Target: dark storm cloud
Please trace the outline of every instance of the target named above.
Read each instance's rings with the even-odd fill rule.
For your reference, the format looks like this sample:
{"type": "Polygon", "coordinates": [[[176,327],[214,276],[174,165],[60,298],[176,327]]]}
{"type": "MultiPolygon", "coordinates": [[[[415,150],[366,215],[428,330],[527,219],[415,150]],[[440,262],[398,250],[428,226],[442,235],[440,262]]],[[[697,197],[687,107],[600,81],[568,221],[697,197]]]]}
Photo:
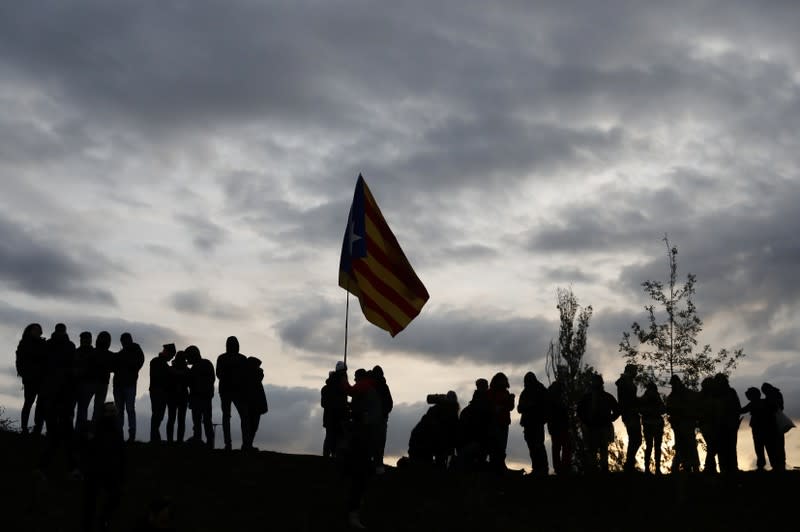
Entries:
{"type": "Polygon", "coordinates": [[[202,315],[225,320],[239,319],[247,315],[246,310],[231,304],[216,299],[206,292],[198,289],[193,289],[174,293],[168,299],[169,304],[176,310],[180,312],[192,315],[202,315]]]}
{"type": "Polygon", "coordinates": [[[176,218],[187,228],[192,235],[192,242],[197,249],[202,252],[211,252],[224,241],[227,234],[227,231],[203,216],[195,215],[178,215],[176,218]]]}
{"type": "Polygon", "coordinates": [[[94,286],[95,282],[115,269],[106,259],[91,250],[69,250],[61,243],[36,234],[33,230],[0,215],[0,255],[3,259],[0,263],[0,280],[8,287],[31,295],[74,300],[88,301],[112,305],[116,303],[111,291],[94,286]]]}

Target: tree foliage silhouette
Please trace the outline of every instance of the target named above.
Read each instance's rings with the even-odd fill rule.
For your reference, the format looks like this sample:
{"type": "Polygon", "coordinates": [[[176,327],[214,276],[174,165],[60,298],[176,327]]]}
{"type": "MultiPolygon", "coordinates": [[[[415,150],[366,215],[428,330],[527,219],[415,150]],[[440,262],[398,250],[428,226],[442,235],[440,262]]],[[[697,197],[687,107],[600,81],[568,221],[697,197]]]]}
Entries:
{"type": "Polygon", "coordinates": [[[740,358],[745,356],[742,349],[731,350],[723,348],[715,354],[708,343],[697,350],[697,337],[703,328],[703,321],[699,318],[694,302],[696,275],[689,273],[685,282],[679,286],[677,275],[677,262],[678,250],[676,246],[671,246],[666,234],[663,240],[666,246],[669,269],[669,276],[667,282],[647,280],[640,285],[654,303],[645,306],[647,321],[644,326],[634,321],[629,332],[623,332],[623,338],[619,345],[619,350],[630,364],[634,364],[639,368],[638,383],[654,382],[660,386],[666,386],[673,375],[679,375],[686,386],[696,390],[702,378],[719,373],[729,375],[735,368],[740,358]],[[659,321],[658,315],[662,311],[666,319],[659,321]]]}
{"type": "Polygon", "coordinates": [[[560,316],[559,338],[557,344],[551,340],[548,350],[546,368],[549,381],[557,377],[562,378],[564,382],[564,399],[569,415],[569,432],[573,450],[573,466],[579,472],[584,471],[584,440],[580,424],[576,412],[576,405],[583,394],[588,390],[591,377],[595,372],[594,368],[586,364],[583,360],[586,348],[588,329],[593,310],[592,306],[581,307],[571,289],[559,288],[557,292],[557,306],[560,316]]]}

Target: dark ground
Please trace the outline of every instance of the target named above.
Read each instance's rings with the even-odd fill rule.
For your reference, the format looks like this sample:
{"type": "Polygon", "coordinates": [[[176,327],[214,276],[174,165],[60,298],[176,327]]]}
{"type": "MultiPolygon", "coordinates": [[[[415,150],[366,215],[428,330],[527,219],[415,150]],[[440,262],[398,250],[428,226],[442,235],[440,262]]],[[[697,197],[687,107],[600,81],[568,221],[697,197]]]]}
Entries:
{"type": "MultiPolygon", "coordinates": [[[[615,474],[602,478],[530,478],[515,474],[499,479],[481,474],[458,474],[388,468],[386,474],[372,479],[361,518],[372,531],[399,531],[634,530],[707,531],[796,529],[800,489],[800,471],[781,474],[746,472],[728,478],[702,475],[653,477],[615,474]]],[[[127,447],[129,473],[121,505],[111,530],[129,531],[154,497],[165,494],[174,500],[176,530],[183,532],[226,531],[294,531],[345,530],[344,488],[335,463],[321,457],[264,452],[252,453],[209,451],[202,448],[134,444],[127,447]]],[[[14,433],[0,432],[0,454],[3,458],[0,529],[6,532],[79,531],[83,481],[70,479],[62,462],[55,463],[44,481],[34,473],[42,441],[14,433]]]]}

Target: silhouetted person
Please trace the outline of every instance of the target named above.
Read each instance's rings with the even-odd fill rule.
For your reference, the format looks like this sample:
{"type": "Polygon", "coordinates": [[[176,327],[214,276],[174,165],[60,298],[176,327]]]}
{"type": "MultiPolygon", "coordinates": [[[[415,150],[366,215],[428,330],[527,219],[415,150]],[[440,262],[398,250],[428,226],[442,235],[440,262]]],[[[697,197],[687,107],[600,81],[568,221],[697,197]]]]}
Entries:
{"type": "Polygon", "coordinates": [[[157,443],[161,441],[160,428],[164,418],[168,403],[170,387],[171,383],[169,362],[173,359],[176,353],[176,346],[171,342],[170,344],[164,344],[161,352],[150,361],[150,384],[149,389],[151,404],[151,415],[150,438],[150,443],[157,443]]]}
{"type": "Polygon", "coordinates": [[[381,417],[380,402],[376,389],[375,381],[365,369],[361,368],[354,373],[355,384],[351,386],[345,381],[345,392],[352,397],[351,408],[351,421],[348,428],[350,443],[345,452],[344,460],[345,474],[350,480],[351,484],[347,500],[348,517],[350,525],[356,528],[364,528],[360,520],[359,509],[366,490],[368,478],[374,467],[371,462],[371,453],[374,430],[381,417]]]}
{"type": "Polygon", "coordinates": [[[94,402],[92,420],[96,421],[102,416],[107,396],[110,379],[113,368],[114,360],[116,355],[110,350],[111,342],[111,335],[106,331],[101,331],[97,336],[95,340],[95,346],[89,367],[90,375],[95,387],[94,392],[94,402]]]}
{"type": "Polygon", "coordinates": [[[492,416],[492,406],[489,401],[488,394],[488,381],[482,377],[475,381],[476,388],[473,393],[470,403],[462,409],[459,418],[457,436],[457,459],[461,467],[467,469],[480,469],[486,466],[489,453],[489,435],[492,416]]]}
{"type": "Polygon", "coordinates": [[[268,404],[263,384],[264,372],[261,367],[262,363],[260,359],[251,356],[246,359],[244,367],[242,388],[243,398],[247,405],[245,412],[249,417],[248,421],[245,425],[248,431],[243,436],[242,450],[258,450],[253,444],[260,422],[261,415],[268,413],[268,404]]]}
{"type": "Polygon", "coordinates": [[[373,461],[376,467],[376,472],[380,474],[384,472],[384,467],[383,463],[387,432],[388,428],[388,418],[393,406],[393,400],[390,389],[386,381],[382,367],[376,364],[371,373],[376,385],[376,390],[380,399],[381,411],[381,417],[375,428],[374,440],[373,461]]]}
{"type": "Polygon", "coordinates": [[[701,382],[701,387],[698,398],[698,426],[705,442],[706,446],[706,453],[703,470],[704,473],[717,473],[718,443],[718,439],[717,432],[719,432],[717,417],[721,414],[722,408],[721,401],[717,396],[714,389],[714,379],[711,377],[705,377],[701,382]]]}
{"type": "Polygon", "coordinates": [[[739,472],[737,450],[738,431],[741,420],[741,404],[737,393],[729,384],[728,377],[722,373],[714,375],[714,387],[718,394],[721,408],[719,416],[719,431],[717,437],[717,448],[721,473],[732,473],[739,472]]]}
{"type": "Polygon", "coordinates": [[[120,428],[124,426],[125,414],[128,418],[128,442],[134,442],[136,435],[136,417],[135,406],[138,376],[145,360],[144,354],[139,344],[134,342],[130,333],[126,332],[120,336],[121,349],[114,358],[113,395],[118,412],[120,428]]]}
{"type": "Polygon", "coordinates": [[[635,380],[638,370],[634,364],[626,364],[624,371],[616,382],[617,390],[617,398],[623,423],[626,429],[628,440],[624,468],[626,472],[636,471],[636,455],[642,443],[642,425],[638,406],[637,389],[635,380]]]}
{"type": "Polygon", "coordinates": [[[569,411],[567,399],[566,380],[567,369],[563,366],[558,366],[556,378],[548,387],[549,407],[548,431],[551,439],[551,453],[554,471],[557,474],[570,473],[572,464],[572,444],[569,429],[569,411]]]}
{"type": "Polygon", "coordinates": [[[609,393],[605,392],[602,377],[598,373],[591,376],[590,390],[579,400],[577,407],[577,414],[583,426],[583,432],[587,455],[587,470],[594,473],[599,469],[603,473],[608,472],[608,445],[613,441],[614,435],[613,423],[620,415],[618,401],[609,393]]]}
{"type": "Polygon", "coordinates": [[[146,516],[139,521],[132,532],[153,532],[162,531],[173,532],[176,530],[173,525],[173,519],[172,500],[166,497],[157,497],[149,504],[146,516]]]}
{"type": "MultiPolygon", "coordinates": [[[[785,470],[785,435],[784,431],[779,429],[775,422],[775,435],[773,448],[774,448],[773,454],[770,455],[770,464],[772,469],[778,471],[785,470]]],[[[774,386],[766,382],[761,385],[761,390],[764,394],[764,399],[774,419],[776,412],[783,412],[784,408],[784,401],[783,396],[780,390],[774,386]]]]}
{"type": "Polygon", "coordinates": [[[673,375],[670,380],[671,390],[666,402],[666,410],[673,430],[675,441],[675,452],[672,465],[672,474],[680,471],[691,472],[699,472],[699,460],[695,435],[695,429],[697,425],[697,407],[698,401],[694,392],[686,387],[677,375],[673,375]]]}
{"type": "Polygon", "coordinates": [[[190,382],[189,373],[189,369],[184,351],[178,351],[175,356],[169,369],[168,413],[167,418],[167,439],[170,444],[175,440],[175,423],[177,419],[177,443],[183,443],[185,435],[186,416],[189,399],[189,386],[190,382]]]}
{"type": "Polygon", "coordinates": [[[80,332],[79,339],[79,344],[75,351],[73,365],[73,377],[76,408],[75,421],[75,429],[78,434],[83,434],[86,428],[86,424],[88,419],[88,409],[95,392],[96,386],[93,378],[91,365],[95,357],[95,349],[92,345],[92,335],[89,331],[80,332]]]}
{"type": "Polygon", "coordinates": [[[323,446],[323,457],[333,457],[338,454],[340,445],[343,441],[342,439],[349,416],[349,407],[344,385],[346,381],[346,367],[342,361],[336,363],[335,371],[330,372],[325,384],[321,389],[321,406],[323,410],[323,426],[326,431],[323,446]]]}
{"type": "Polygon", "coordinates": [[[43,469],[48,466],[58,447],[63,446],[67,454],[68,466],[72,469],[75,465],[75,460],[73,444],[73,418],[74,384],[72,376],[75,349],[75,345],[69,338],[66,327],[63,323],[58,323],[46,344],[46,351],[47,357],[40,398],[44,402],[47,433],[45,448],[43,452],[41,465],[43,469]]]}
{"type": "Polygon", "coordinates": [[[650,473],[650,460],[653,455],[655,459],[654,468],[655,475],[661,475],[661,448],[665,423],[663,416],[666,412],[666,408],[661,396],[654,382],[649,382],[646,386],[644,394],[640,397],[638,402],[644,436],[645,449],[644,454],[644,469],[645,473],[650,473]]]}
{"type": "Polygon", "coordinates": [[[16,368],[18,376],[22,379],[24,390],[24,401],[21,413],[21,426],[23,434],[27,434],[29,430],[28,425],[30,413],[35,401],[34,421],[33,434],[41,434],[45,418],[45,408],[42,408],[42,400],[40,394],[47,360],[46,341],[42,336],[43,332],[40,324],[33,323],[26,326],[16,349],[16,368]]]}
{"type": "Polygon", "coordinates": [[[520,394],[517,410],[521,416],[520,423],[523,428],[524,438],[528,447],[532,466],[531,473],[535,475],[547,475],[549,466],[544,441],[545,437],[544,428],[549,412],[549,398],[547,388],[538,380],[533,372],[528,372],[524,377],[524,388],[520,394]]]}
{"type": "Polygon", "coordinates": [[[199,349],[193,344],[184,350],[187,363],[191,367],[189,373],[189,406],[192,411],[193,431],[192,442],[202,443],[202,431],[204,430],[206,437],[206,445],[213,450],[214,444],[214,433],[211,415],[214,392],[215,373],[212,362],[202,358],[199,349]]]}
{"type": "Polygon", "coordinates": [[[119,505],[125,474],[125,458],[123,434],[118,422],[118,415],[114,402],[103,403],[83,446],[82,459],[85,482],[84,487],[84,513],[83,518],[85,531],[108,531],[111,518],[119,505]],[[98,526],[96,512],[97,506],[103,494],[105,495],[101,508],[98,526]]]}
{"type": "Polygon", "coordinates": [[[492,414],[489,429],[489,460],[491,468],[498,472],[504,472],[507,468],[505,462],[510,420],[510,413],[514,408],[515,396],[507,390],[511,387],[505,373],[499,372],[492,377],[487,394],[492,410],[492,414]]]}
{"type": "Polygon", "coordinates": [[[231,417],[231,405],[235,407],[240,420],[242,436],[248,432],[249,415],[246,410],[247,406],[242,397],[242,379],[245,361],[247,357],[239,352],[240,346],[238,340],[235,336],[229,336],[226,341],[226,351],[218,356],[216,364],[216,376],[219,381],[218,389],[221,403],[223,432],[225,451],[232,448],[230,423],[231,417]]]}
{"type": "Polygon", "coordinates": [[[459,406],[457,396],[454,391],[448,391],[447,394],[431,394],[427,396],[427,403],[432,405],[426,412],[412,430],[410,435],[408,452],[410,463],[432,465],[442,469],[446,468],[456,449],[459,414],[459,406]]]}
{"type": "Polygon", "coordinates": [[[764,471],[766,463],[765,450],[769,453],[770,465],[775,469],[773,462],[775,458],[775,441],[777,433],[774,414],[768,402],[761,398],[761,391],[757,388],[751,387],[746,390],[745,395],[749,402],[742,408],[741,413],[750,413],[750,424],[756,458],[757,471],[764,471]]]}

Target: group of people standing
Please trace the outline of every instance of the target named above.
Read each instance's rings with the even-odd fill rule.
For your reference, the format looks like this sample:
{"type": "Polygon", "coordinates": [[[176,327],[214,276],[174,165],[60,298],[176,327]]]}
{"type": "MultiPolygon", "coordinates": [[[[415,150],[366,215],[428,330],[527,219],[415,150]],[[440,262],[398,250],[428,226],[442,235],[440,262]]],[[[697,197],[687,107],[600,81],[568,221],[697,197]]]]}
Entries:
{"type": "MultiPolygon", "coordinates": [[[[669,421],[674,437],[671,471],[700,472],[697,431],[705,442],[706,454],[703,472],[738,472],[737,437],[742,415],[749,413],[758,470],[764,470],[768,457],[772,470],[785,470],[784,430],[777,421],[783,416],[783,398],[780,390],[766,382],[759,388],[749,388],[745,394],[750,402],[742,406],[726,375],[718,374],[703,380],[699,391],[692,390],[676,375],[670,379],[671,392],[663,398],[654,382],[646,382],[642,395],[638,395],[637,366],[628,364],[616,383],[617,397],[605,391],[603,377],[595,373],[588,376],[588,389],[571,400],[568,393],[564,371],[559,371],[552,383],[547,387],[530,371],[524,377],[524,386],[516,406],[530,455],[532,475],[548,475],[549,467],[545,443],[545,426],[550,436],[554,472],[558,474],[573,472],[576,432],[580,435],[583,468],[587,472],[607,472],[609,468],[609,447],[615,439],[613,423],[620,418],[628,435],[622,468],[626,472],[638,471],[637,454],[644,443],[644,472],[660,474],[665,421],[669,421]]],[[[461,411],[455,392],[429,395],[427,401],[431,406],[411,432],[407,458],[401,459],[400,465],[419,463],[443,467],[505,469],[505,456],[511,412],[514,408],[514,394],[510,393],[508,379],[503,373],[497,373],[490,382],[478,378],[471,402],[461,411]]]]}
{"type": "MultiPolygon", "coordinates": [[[[134,441],[137,435],[136,402],[138,378],[146,356],[128,331],[120,336],[120,350],[111,351],[111,335],[106,331],[99,332],[92,346],[92,332],[80,332],[78,347],[73,343],[63,323],[57,323],[49,339],[44,339],[41,325],[34,322],[25,328],[16,351],[16,369],[23,382],[24,400],[21,416],[22,433],[41,434],[44,427],[52,445],[63,441],[70,446],[74,439],[88,433],[90,421],[96,424],[102,415],[110,384],[119,429],[121,433],[127,416],[128,442],[134,441]],[[33,428],[28,427],[32,409],[34,419],[33,428]],[[90,417],[89,406],[93,400],[93,409],[90,417]]],[[[203,358],[198,347],[192,344],[179,352],[173,343],[168,344],[149,362],[151,411],[150,442],[161,442],[161,426],[167,414],[166,433],[168,442],[184,442],[187,410],[191,410],[193,433],[187,441],[202,442],[214,448],[214,429],[212,421],[212,399],[218,378],[225,450],[232,448],[230,422],[232,406],[237,410],[241,421],[243,450],[254,449],[253,443],[261,415],[267,412],[268,406],[262,382],[264,375],[259,358],[241,355],[237,338],[232,336],[227,339],[225,352],[218,356],[216,369],[211,361],[203,358]]]]}

